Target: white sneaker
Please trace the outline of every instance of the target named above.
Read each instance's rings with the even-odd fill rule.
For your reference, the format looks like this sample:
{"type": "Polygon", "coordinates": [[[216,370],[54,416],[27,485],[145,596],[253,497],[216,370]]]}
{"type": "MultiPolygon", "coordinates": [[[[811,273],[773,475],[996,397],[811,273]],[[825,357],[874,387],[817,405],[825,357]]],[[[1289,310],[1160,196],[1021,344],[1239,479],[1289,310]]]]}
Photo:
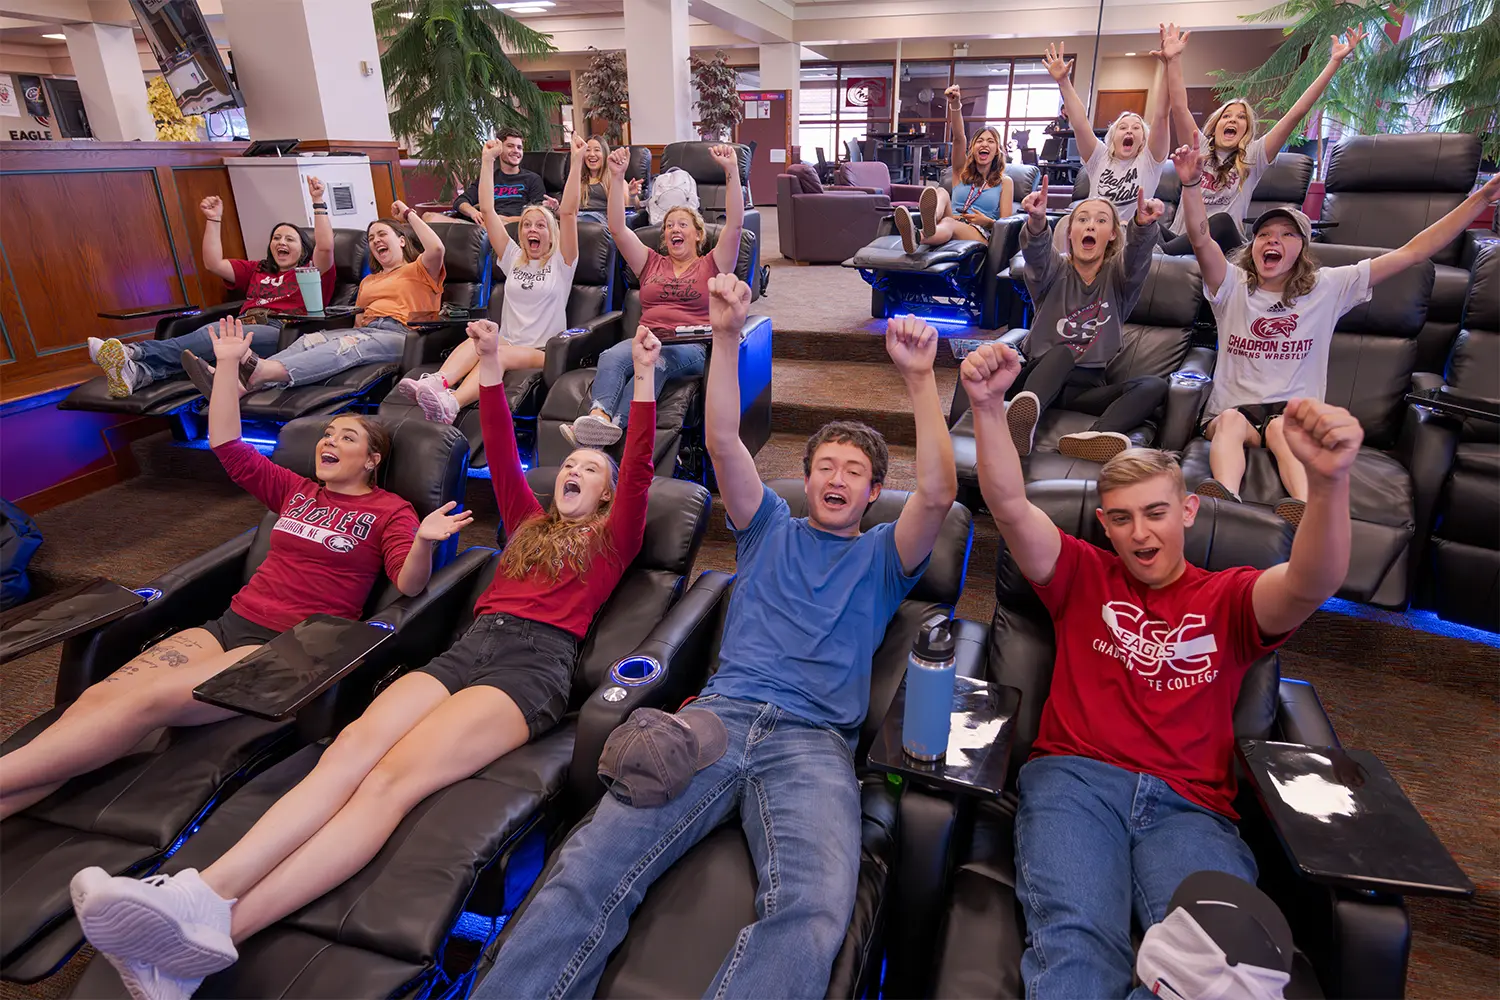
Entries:
{"type": "Polygon", "coordinates": [[[1132,446],[1130,439],[1124,434],[1117,432],[1084,431],[1065,435],[1059,439],[1058,451],[1063,455],[1095,462],[1102,464],[1106,462],[1132,446]]]}
{"type": "Polygon", "coordinates": [[[1010,400],[1006,410],[1006,418],[1009,430],[1019,456],[1028,456],[1033,448],[1035,432],[1041,410],[1039,398],[1032,391],[1022,391],[1010,400]]]}
{"type": "Polygon", "coordinates": [[[622,429],[611,421],[590,413],[577,418],[572,425],[576,441],[579,446],[590,448],[607,447],[617,442],[623,434],[622,429]]]}
{"type": "Polygon", "coordinates": [[[440,379],[424,378],[419,380],[415,392],[415,400],[428,421],[452,425],[457,416],[460,408],[453,392],[445,387],[440,379]]]}
{"type": "Polygon", "coordinates": [[[574,428],[572,424],[563,423],[559,427],[560,433],[572,448],[577,448],[578,444],[574,428]]]}
{"type": "Polygon", "coordinates": [[[149,378],[141,367],[134,361],[125,345],[118,339],[101,340],[94,347],[94,338],[90,338],[89,350],[91,359],[103,369],[107,380],[107,393],[112,398],[124,398],[130,396],[135,389],[149,383],[149,378]]]}
{"type": "Polygon", "coordinates": [[[86,937],[95,948],[126,963],[147,964],[168,976],[186,979],[200,978],[228,967],[237,960],[238,954],[230,935],[232,902],[221,898],[190,868],[171,876],[155,876],[142,880],[111,876],[101,868],[91,866],[76,874],[69,885],[76,914],[86,937]]]}
{"type": "Polygon", "coordinates": [[[397,391],[414,403],[417,401],[417,390],[420,385],[430,380],[435,381],[440,388],[445,388],[446,384],[441,375],[435,372],[424,374],[415,379],[410,377],[404,378],[397,384],[397,391]]]}
{"type": "Polygon", "coordinates": [[[203,977],[174,978],[151,965],[125,960],[101,951],[102,956],[114,967],[122,982],[133,1000],[189,1000],[203,981],[203,977]]]}

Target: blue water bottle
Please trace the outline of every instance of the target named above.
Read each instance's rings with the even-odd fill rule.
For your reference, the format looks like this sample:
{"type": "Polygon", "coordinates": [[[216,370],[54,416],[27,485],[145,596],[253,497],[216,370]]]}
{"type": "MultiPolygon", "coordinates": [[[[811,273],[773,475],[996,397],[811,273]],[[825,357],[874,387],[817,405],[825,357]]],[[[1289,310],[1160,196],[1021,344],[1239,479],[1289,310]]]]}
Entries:
{"type": "Polygon", "coordinates": [[[923,623],[912,650],[906,675],[906,696],[902,736],[903,752],[916,760],[930,762],[942,760],[948,744],[955,686],[954,643],[948,615],[934,617],[923,623]]]}

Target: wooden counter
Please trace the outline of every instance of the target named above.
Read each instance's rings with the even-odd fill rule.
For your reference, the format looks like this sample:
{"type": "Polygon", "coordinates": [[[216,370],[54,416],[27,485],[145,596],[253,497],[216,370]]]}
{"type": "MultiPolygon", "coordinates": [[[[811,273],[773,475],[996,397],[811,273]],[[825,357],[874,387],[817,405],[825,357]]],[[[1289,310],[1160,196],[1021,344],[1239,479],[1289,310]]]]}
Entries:
{"type": "MultiPolygon", "coordinates": [[[[197,207],[202,198],[216,194],[225,201],[224,255],[258,259],[265,248],[243,248],[225,158],[242,155],[246,143],[103,142],[99,141],[0,142],[0,374],[0,401],[79,382],[87,373],[86,338],[149,334],[150,323],[100,320],[96,312],[185,304],[212,305],[225,299],[223,283],[203,270],[199,250],[205,221],[197,207]]],[[[346,150],[369,155],[377,204],[383,208],[405,193],[397,144],[308,141],[298,151],[346,150]]]]}

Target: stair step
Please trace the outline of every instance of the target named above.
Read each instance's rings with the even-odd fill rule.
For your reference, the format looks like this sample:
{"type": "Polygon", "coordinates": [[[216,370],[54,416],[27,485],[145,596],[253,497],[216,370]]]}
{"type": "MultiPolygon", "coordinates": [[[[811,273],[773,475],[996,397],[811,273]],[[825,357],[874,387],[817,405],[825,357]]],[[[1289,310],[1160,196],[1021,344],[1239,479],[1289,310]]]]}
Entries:
{"type": "MultiPolygon", "coordinates": [[[[775,329],[772,340],[773,357],[778,365],[784,360],[889,364],[884,342],[885,320],[871,320],[865,332],[814,332],[775,329]]],[[[1004,330],[994,331],[939,328],[940,340],[935,361],[935,368],[957,368],[960,362],[954,355],[948,342],[953,339],[992,339],[1003,334],[1004,330]]]]}
{"type": "MultiPolygon", "coordinates": [[[[806,438],[832,419],[864,422],[884,435],[890,445],[915,445],[915,424],[903,379],[888,358],[879,363],[857,362],[822,362],[803,359],[778,359],[773,366],[772,429],[806,438]]],[[[957,369],[939,368],[935,372],[943,412],[946,417],[957,382],[957,369]]]]}

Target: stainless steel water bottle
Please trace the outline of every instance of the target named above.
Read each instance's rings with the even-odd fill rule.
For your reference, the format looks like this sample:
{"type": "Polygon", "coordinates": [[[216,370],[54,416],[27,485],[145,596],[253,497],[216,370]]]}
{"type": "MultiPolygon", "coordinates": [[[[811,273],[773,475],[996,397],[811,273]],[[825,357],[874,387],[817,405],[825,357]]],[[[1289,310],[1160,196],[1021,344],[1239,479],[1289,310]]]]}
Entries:
{"type": "Polygon", "coordinates": [[[912,649],[906,674],[906,695],[902,735],[903,751],[912,758],[926,762],[942,760],[948,743],[955,685],[954,642],[948,615],[934,617],[923,623],[912,649]]]}

